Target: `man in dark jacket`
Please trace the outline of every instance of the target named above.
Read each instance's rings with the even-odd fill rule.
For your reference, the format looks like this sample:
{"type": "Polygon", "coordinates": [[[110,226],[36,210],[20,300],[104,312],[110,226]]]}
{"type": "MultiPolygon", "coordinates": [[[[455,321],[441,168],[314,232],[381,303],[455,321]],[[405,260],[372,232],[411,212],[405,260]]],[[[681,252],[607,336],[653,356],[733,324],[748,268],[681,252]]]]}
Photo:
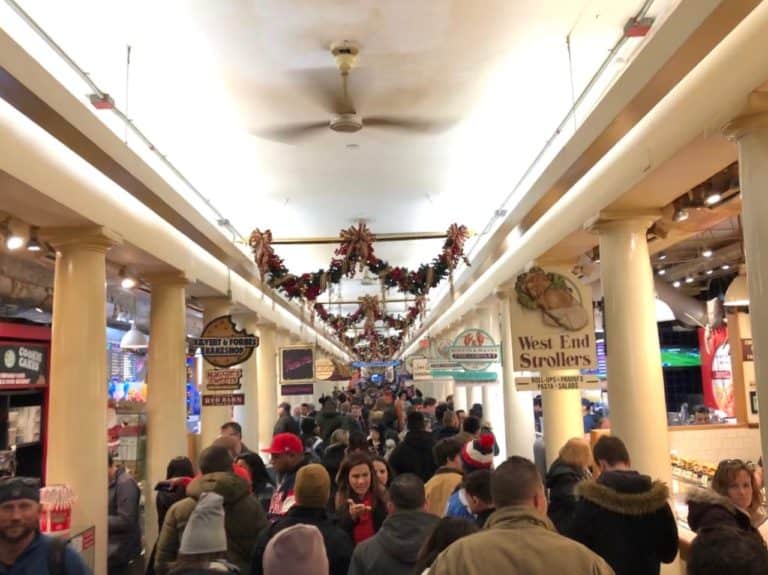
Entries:
{"type": "Polygon", "coordinates": [[[407,425],[408,431],[404,439],[395,449],[391,455],[389,461],[395,475],[406,473],[415,473],[425,483],[433,476],[437,466],[434,459],[433,452],[435,441],[431,433],[426,431],[423,413],[417,411],[413,411],[407,415],[407,425]]]}
{"type": "Polygon", "coordinates": [[[295,485],[295,495],[296,503],[284,516],[261,533],[256,544],[251,566],[251,575],[263,575],[263,555],[269,541],[280,531],[297,524],[304,524],[316,526],[323,536],[329,567],[329,575],[347,575],[350,561],[354,548],[354,544],[346,532],[334,524],[327,512],[327,506],[330,495],[330,478],[325,468],[318,464],[311,464],[301,468],[297,473],[295,485]]]}
{"type": "Polygon", "coordinates": [[[390,485],[388,507],[389,515],[376,535],[358,545],[354,552],[349,570],[349,575],[412,575],[420,548],[440,519],[425,511],[425,497],[424,484],[418,476],[409,473],[397,476],[390,485]]]}
{"type": "Polygon", "coordinates": [[[593,450],[594,459],[601,472],[597,481],[589,480],[579,484],[575,492],[580,496],[571,525],[565,534],[587,546],[607,561],[618,575],[658,575],[661,563],[671,563],[675,558],[678,548],[677,525],[668,501],[669,493],[667,486],[631,469],[629,453],[621,440],[617,437],[605,436],[599,439],[593,450]]]}
{"type": "Polygon", "coordinates": [[[279,483],[272,497],[268,513],[268,519],[274,520],[285,515],[295,503],[295,481],[298,470],[308,463],[303,444],[299,436],[289,433],[284,433],[274,436],[270,447],[261,451],[271,454],[271,463],[278,476],[279,483]]]}
{"type": "Polygon", "coordinates": [[[316,418],[316,422],[320,429],[320,435],[323,441],[326,445],[330,445],[330,437],[335,430],[341,428],[343,423],[343,416],[337,412],[337,402],[332,398],[328,398],[323,404],[320,412],[316,418]]]}
{"type": "Polygon", "coordinates": [[[187,489],[187,497],[173,505],[168,512],[158,540],[155,567],[156,575],[167,575],[178,557],[182,535],[202,493],[213,491],[223,498],[225,528],[227,547],[227,560],[238,567],[243,573],[248,567],[259,532],[267,526],[265,514],[261,503],[251,493],[251,485],[233,472],[231,455],[224,446],[211,446],[201,452],[199,462],[202,475],[191,482],[187,489]]]}
{"type": "Polygon", "coordinates": [[[301,432],[299,422],[291,415],[291,407],[289,403],[285,402],[279,405],[278,410],[278,418],[273,429],[273,436],[284,433],[290,433],[299,436],[301,432]]]}
{"type": "Polygon", "coordinates": [[[125,573],[133,573],[135,569],[141,568],[137,565],[142,551],[141,530],[139,523],[139,511],[140,491],[137,483],[127,472],[125,468],[117,466],[111,454],[108,454],[109,473],[108,500],[108,567],[110,575],[125,573]]]}

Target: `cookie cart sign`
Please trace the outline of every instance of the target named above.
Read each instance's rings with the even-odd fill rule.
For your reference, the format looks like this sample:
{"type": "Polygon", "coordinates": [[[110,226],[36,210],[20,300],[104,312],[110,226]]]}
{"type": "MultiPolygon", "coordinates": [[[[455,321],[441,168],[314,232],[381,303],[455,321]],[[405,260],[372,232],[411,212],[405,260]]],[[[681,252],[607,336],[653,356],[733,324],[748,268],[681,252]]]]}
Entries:
{"type": "Polygon", "coordinates": [[[595,370],[597,366],[596,347],[592,307],[591,290],[567,270],[534,267],[516,278],[514,298],[510,307],[512,324],[513,364],[517,372],[538,372],[538,375],[515,378],[518,390],[553,389],[570,389],[599,386],[598,377],[579,375],[580,370],[595,370]]]}

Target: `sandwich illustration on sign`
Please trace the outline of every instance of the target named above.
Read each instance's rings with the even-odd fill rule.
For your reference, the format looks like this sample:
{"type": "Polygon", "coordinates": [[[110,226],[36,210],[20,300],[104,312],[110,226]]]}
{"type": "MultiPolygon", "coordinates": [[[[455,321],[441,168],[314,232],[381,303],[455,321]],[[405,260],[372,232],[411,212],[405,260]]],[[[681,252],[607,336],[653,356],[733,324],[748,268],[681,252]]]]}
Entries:
{"type": "Polygon", "coordinates": [[[578,331],[584,328],[589,321],[589,313],[581,301],[578,289],[570,283],[569,279],[564,276],[554,272],[548,272],[538,267],[533,267],[527,272],[521,274],[517,277],[515,288],[518,303],[523,307],[530,310],[541,310],[544,325],[563,328],[569,331],[578,331]]]}

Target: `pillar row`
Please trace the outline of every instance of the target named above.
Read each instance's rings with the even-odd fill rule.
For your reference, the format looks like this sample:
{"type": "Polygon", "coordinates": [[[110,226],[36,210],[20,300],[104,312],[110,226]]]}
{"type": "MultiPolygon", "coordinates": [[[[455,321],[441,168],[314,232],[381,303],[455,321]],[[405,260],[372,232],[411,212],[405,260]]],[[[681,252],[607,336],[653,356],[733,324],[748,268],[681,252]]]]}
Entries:
{"type": "Polygon", "coordinates": [[[258,377],[257,399],[259,411],[258,425],[258,449],[268,448],[271,442],[273,428],[276,421],[277,397],[277,331],[275,325],[260,325],[259,330],[260,344],[257,350],[257,361],[258,377]]]}
{"type": "MultiPolygon", "coordinates": [[[[200,447],[205,450],[220,434],[221,425],[232,419],[232,408],[227,406],[201,406],[201,439],[200,447]]],[[[204,326],[215,318],[230,314],[230,299],[221,297],[203,298],[200,301],[204,306],[203,319],[204,326]]],[[[204,360],[203,367],[203,386],[202,393],[207,393],[207,371],[216,367],[204,360]]]]}

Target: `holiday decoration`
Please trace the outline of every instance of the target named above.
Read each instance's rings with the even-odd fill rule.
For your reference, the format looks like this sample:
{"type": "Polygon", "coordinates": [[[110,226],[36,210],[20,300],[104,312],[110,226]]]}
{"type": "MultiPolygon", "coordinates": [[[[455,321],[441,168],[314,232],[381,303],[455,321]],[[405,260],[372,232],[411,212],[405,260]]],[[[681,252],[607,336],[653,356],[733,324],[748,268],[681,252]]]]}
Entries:
{"type": "Polygon", "coordinates": [[[376,256],[373,245],[377,239],[365,223],[340,231],[340,242],[327,268],[300,274],[292,274],[272,248],[272,231],[255,229],[251,234],[249,242],[258,269],[265,283],[289,299],[309,304],[314,314],[331,327],[341,342],[348,346],[362,358],[375,359],[392,356],[403,343],[403,334],[425,313],[427,293],[448,277],[453,291],[453,271],[461,261],[470,264],[464,253],[464,245],[470,234],[465,226],[453,224],[448,228],[441,252],[429,263],[421,264],[415,271],[399,266],[394,267],[376,256]],[[366,269],[378,277],[384,289],[393,289],[416,298],[401,318],[384,313],[382,302],[375,296],[363,296],[357,310],[348,316],[332,315],[316,300],[333,284],[339,284],[344,277],[353,277],[358,270],[362,272],[366,269]],[[397,330],[399,335],[385,336],[377,331],[375,324],[380,321],[389,330],[397,330]],[[362,334],[350,338],[346,332],[357,327],[363,321],[362,334]]]}

